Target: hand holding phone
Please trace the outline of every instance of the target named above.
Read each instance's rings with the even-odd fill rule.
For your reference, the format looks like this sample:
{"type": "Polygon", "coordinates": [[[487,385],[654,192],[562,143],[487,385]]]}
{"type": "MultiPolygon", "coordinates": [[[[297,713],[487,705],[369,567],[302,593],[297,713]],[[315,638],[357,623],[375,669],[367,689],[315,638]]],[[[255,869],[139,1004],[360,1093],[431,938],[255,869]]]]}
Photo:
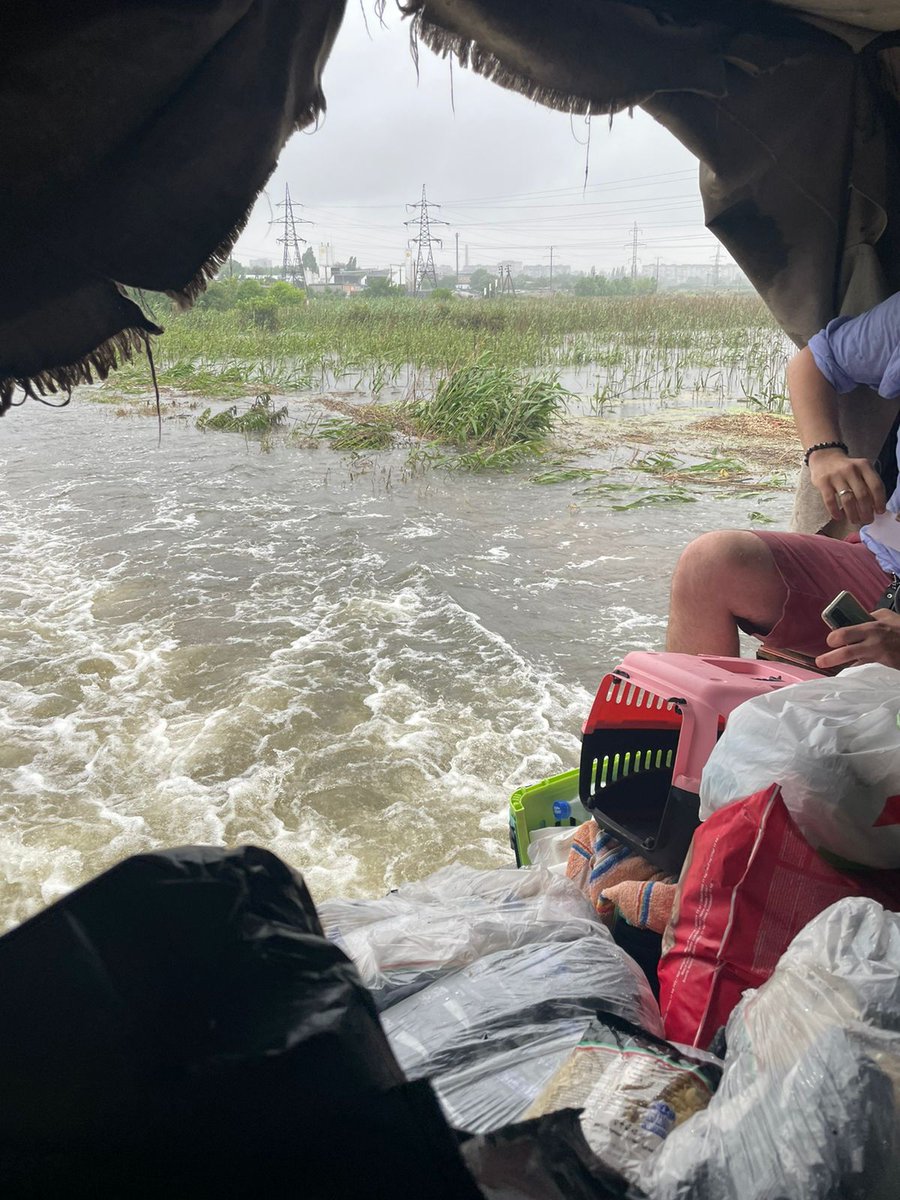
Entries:
{"type": "Polygon", "coordinates": [[[826,607],[822,612],[822,619],[830,628],[835,629],[872,622],[875,618],[861,604],[853,594],[845,590],[839,593],[826,607]]]}

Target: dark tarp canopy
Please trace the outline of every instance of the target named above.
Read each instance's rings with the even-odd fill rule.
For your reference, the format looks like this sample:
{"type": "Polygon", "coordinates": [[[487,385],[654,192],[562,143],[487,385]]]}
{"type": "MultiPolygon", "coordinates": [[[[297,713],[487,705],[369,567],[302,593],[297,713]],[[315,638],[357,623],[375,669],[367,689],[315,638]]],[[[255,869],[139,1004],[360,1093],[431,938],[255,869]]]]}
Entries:
{"type": "Polygon", "coordinates": [[[320,75],[343,16],[344,0],[83,0],[51,3],[1,6],[0,39],[7,65],[0,83],[0,264],[0,413],[10,405],[17,385],[39,395],[63,390],[106,373],[158,329],[118,286],[167,292],[187,305],[222,265],[289,136],[324,109],[320,75]]]}
{"type": "MultiPolygon", "coordinates": [[[[7,284],[0,293],[0,411],[10,404],[17,385],[38,393],[52,392],[101,374],[156,329],[118,285],[169,292],[188,303],[222,262],[288,136],[323,108],[319,76],[343,15],[343,0],[84,0],[77,5],[8,6],[0,18],[0,41],[14,67],[0,83],[0,156],[5,174],[0,196],[0,254],[7,284]]],[[[859,312],[900,287],[900,188],[898,184],[900,0],[875,0],[854,7],[845,0],[789,5],[740,0],[415,0],[405,5],[417,41],[543,103],[579,113],[610,114],[640,105],[697,155],[707,224],[747,273],[777,319],[799,344],[838,312],[859,312]]],[[[847,410],[846,439],[855,453],[877,456],[897,408],[870,395],[847,410]]],[[[815,528],[823,512],[807,489],[798,524],[815,528]]]]}

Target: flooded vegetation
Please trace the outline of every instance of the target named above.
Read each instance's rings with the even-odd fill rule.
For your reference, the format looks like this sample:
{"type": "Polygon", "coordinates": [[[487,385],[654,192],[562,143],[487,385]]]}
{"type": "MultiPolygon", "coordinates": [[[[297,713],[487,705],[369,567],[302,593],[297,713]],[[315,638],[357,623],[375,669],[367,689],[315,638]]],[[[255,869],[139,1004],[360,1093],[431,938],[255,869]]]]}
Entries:
{"type": "Polygon", "coordinates": [[[661,647],[671,571],[682,545],[704,529],[787,522],[797,453],[782,394],[783,340],[753,297],[481,300],[348,300],[258,308],[251,304],[171,316],[154,352],[162,393],[162,439],[151,421],[126,418],[156,412],[147,362],[137,361],[102,384],[80,389],[62,412],[23,406],[5,444],[0,498],[17,520],[6,530],[0,573],[0,775],[6,800],[0,884],[0,925],[12,924],[128,853],[160,845],[255,842],[304,870],[316,896],[374,894],[453,860],[483,866],[509,863],[505,807],[513,789],[577,765],[579,727],[599,677],[629,650],[661,647]]]}
{"type": "MultiPolygon", "coordinates": [[[[352,458],[355,470],[377,472],[378,456],[404,450],[403,470],[528,471],[536,484],[577,484],[573,495],[619,510],[695,500],[698,488],[730,489],[750,500],[789,483],[784,470],[794,439],[784,392],[784,367],[792,348],[756,296],[743,294],[463,299],[448,293],[423,299],[353,297],[307,300],[302,291],[277,283],[267,289],[236,279],[213,285],[203,306],[186,314],[172,313],[155,361],[161,390],[170,415],[189,416],[199,429],[256,435],[267,446],[278,437],[298,450],[325,447],[352,458]],[[581,460],[617,442],[634,447],[627,461],[596,467],[581,460]],[[704,423],[685,419],[708,408],[723,414],[704,423]],[[196,396],[214,401],[195,417],[196,396]]],[[[146,363],[134,362],[103,385],[83,391],[85,399],[117,405],[120,414],[150,410],[146,363]]],[[[758,506],[751,511],[754,522],[769,522],[758,506]]]]}
{"type": "MultiPolygon", "coordinates": [[[[155,301],[156,315],[167,328],[155,354],[161,387],[197,394],[227,396],[351,386],[375,398],[394,386],[418,393],[432,389],[440,378],[487,355],[495,368],[561,371],[565,382],[576,373],[584,407],[595,412],[632,399],[738,399],[781,412],[784,405],[783,366],[790,347],[757,297],[748,294],[662,295],[607,298],[555,297],[481,300],[352,297],[308,302],[296,288],[290,304],[274,303],[266,293],[240,298],[239,286],[224,285],[223,307],[202,307],[183,314],[162,312],[163,300],[155,301]]],[[[147,389],[147,365],[136,362],[108,383],[114,393],[147,389]]]]}

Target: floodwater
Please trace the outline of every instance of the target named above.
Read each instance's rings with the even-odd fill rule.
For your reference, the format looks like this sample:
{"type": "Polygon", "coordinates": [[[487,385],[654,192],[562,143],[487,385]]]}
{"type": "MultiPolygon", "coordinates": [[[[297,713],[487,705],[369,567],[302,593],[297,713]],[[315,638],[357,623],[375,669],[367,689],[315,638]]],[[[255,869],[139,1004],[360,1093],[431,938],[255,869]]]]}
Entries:
{"type": "MultiPolygon", "coordinates": [[[[576,483],[536,486],[533,466],[503,476],[408,470],[403,449],[355,462],[334,452],[195,429],[192,421],[166,421],[159,446],[155,420],[119,418],[108,407],[77,401],[61,412],[26,403],[0,423],[0,493],[6,515],[0,541],[0,927],[8,927],[127,854],[189,842],[263,845],[304,871],[315,896],[374,894],[455,860],[481,866],[509,863],[506,806],[512,789],[577,765],[580,724],[601,676],[629,650],[662,648],[669,577],[680,547],[698,532],[724,525],[743,526],[757,502],[708,494],[698,502],[616,511],[605,501],[582,496],[576,483]]],[[[790,496],[774,492],[765,511],[781,525],[787,520],[790,496]]],[[[614,465],[629,453],[614,447],[592,461],[614,465]]]]}

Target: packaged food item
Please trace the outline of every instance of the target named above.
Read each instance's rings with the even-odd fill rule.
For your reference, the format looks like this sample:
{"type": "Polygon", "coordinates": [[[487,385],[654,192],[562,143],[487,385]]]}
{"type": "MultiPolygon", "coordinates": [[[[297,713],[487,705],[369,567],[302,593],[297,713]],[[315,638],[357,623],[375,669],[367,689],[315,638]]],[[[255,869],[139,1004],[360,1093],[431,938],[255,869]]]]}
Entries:
{"type": "Polygon", "coordinates": [[[708,1105],[721,1077],[721,1065],[709,1056],[698,1058],[609,1015],[591,1023],[577,1046],[568,1055],[526,1113],[526,1119],[566,1108],[579,1109],[583,1136],[593,1152],[635,1184],[644,1161],[657,1150],[671,1131],[708,1105]]]}

